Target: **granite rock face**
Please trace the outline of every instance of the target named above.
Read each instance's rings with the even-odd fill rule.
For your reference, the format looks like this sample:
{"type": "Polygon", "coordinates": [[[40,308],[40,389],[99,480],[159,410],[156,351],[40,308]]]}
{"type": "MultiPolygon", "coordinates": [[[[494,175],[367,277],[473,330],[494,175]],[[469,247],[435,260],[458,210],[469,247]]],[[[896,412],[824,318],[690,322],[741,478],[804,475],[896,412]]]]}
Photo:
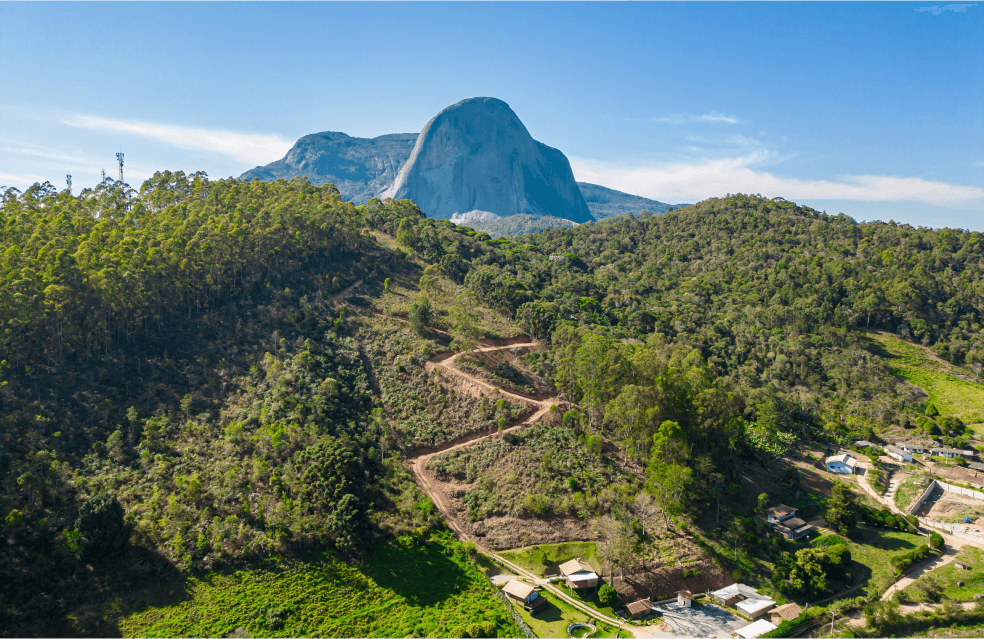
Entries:
{"type": "Polygon", "coordinates": [[[391,184],[410,155],[417,139],[417,134],[392,134],[371,138],[355,138],[339,132],[323,132],[305,136],[299,139],[283,159],[261,167],[257,167],[243,174],[240,179],[250,180],[255,177],[263,181],[273,181],[281,178],[289,180],[296,176],[305,176],[314,184],[334,183],[343,199],[358,204],[363,204],[391,184]]]}
{"type": "Polygon", "coordinates": [[[505,102],[494,98],[470,98],[444,109],[425,126],[417,139],[412,153],[392,184],[380,197],[410,198],[431,218],[446,219],[475,210],[488,211],[501,216],[520,214],[557,216],[579,223],[593,221],[592,216],[575,180],[568,160],[562,152],[534,140],[517,116],[505,102]]]}

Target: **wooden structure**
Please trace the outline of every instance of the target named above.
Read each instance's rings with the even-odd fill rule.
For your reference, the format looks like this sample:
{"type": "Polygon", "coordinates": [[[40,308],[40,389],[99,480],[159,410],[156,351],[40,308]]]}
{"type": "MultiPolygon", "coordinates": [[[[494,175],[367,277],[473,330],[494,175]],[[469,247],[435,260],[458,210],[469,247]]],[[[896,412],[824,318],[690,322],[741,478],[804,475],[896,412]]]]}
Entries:
{"type": "Polygon", "coordinates": [[[645,616],[652,611],[652,603],[650,600],[642,599],[628,604],[626,608],[628,616],[633,619],[637,619],[645,616]]]}
{"type": "Polygon", "coordinates": [[[531,585],[513,578],[507,583],[503,589],[503,593],[512,601],[527,610],[533,612],[544,606],[547,602],[545,598],[541,596],[537,589],[531,585]]]}
{"type": "Polygon", "coordinates": [[[677,601],[678,605],[685,607],[691,607],[694,596],[689,590],[682,590],[677,592],[677,601]]]}
{"type": "Polygon", "coordinates": [[[599,576],[590,565],[577,558],[564,563],[559,566],[560,573],[564,577],[565,583],[569,588],[576,589],[581,589],[595,587],[599,585],[599,576]]]}
{"type": "Polygon", "coordinates": [[[784,621],[791,621],[797,618],[802,611],[801,607],[794,603],[789,603],[776,607],[770,611],[771,622],[777,626],[784,621]]]}

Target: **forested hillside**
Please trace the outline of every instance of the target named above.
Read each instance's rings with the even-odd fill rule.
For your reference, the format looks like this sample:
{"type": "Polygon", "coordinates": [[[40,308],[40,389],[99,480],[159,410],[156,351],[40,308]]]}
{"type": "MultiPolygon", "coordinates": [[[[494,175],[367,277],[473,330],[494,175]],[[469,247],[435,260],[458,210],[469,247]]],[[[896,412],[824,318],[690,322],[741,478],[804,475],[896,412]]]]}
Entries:
{"type": "MultiPolygon", "coordinates": [[[[426,536],[443,524],[404,466],[414,452],[519,423],[526,408],[503,398],[465,394],[424,368],[436,354],[473,349],[478,341],[528,333],[545,344],[512,362],[461,359],[477,374],[522,391],[553,384],[569,405],[526,432],[434,458],[429,468],[447,481],[467,484],[458,496],[477,531],[491,518],[510,519],[497,533],[502,544],[547,520],[582,522],[611,515],[620,521],[651,502],[665,527],[674,515],[698,515],[723,486],[736,486],[741,459],[776,459],[799,439],[834,443],[927,424],[925,397],[900,378],[868,331],[883,330],[920,344],[979,379],[984,363],[984,238],[978,233],[856,222],[783,202],[736,194],[645,219],[635,217],[505,239],[428,218],[409,201],[371,200],[360,208],[342,201],[334,186],[314,186],[302,179],[264,183],[159,173],[136,193],[110,182],[74,197],[41,184],[22,194],[7,190],[0,213],[0,521],[6,541],[0,552],[0,635],[109,633],[76,610],[162,580],[246,566],[275,555],[299,557],[326,552],[355,566],[378,566],[398,535],[414,557],[449,544],[426,536]]],[[[506,633],[514,628],[498,608],[486,621],[506,633]]],[[[449,632],[460,620],[445,617],[427,632],[449,632]]],[[[468,596],[484,596],[479,579],[469,575],[468,596]]]]}

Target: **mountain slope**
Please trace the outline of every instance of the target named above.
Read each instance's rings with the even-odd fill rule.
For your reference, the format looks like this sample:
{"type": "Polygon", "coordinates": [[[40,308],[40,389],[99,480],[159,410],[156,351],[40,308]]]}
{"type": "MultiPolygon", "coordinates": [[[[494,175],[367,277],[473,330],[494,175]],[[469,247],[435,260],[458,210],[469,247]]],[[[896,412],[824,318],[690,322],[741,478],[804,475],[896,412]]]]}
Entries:
{"type": "Polygon", "coordinates": [[[522,213],[534,215],[552,215],[581,223],[594,220],[575,181],[567,158],[559,151],[534,140],[517,116],[506,103],[494,98],[472,98],[455,104],[443,110],[424,127],[409,159],[384,196],[396,199],[411,198],[429,217],[449,220],[453,215],[478,209],[504,216],[522,213]]]}
{"type": "Polygon", "coordinates": [[[679,208],[687,205],[672,205],[643,197],[633,195],[598,185],[578,181],[578,186],[593,216],[599,220],[632,212],[637,214],[645,209],[656,214],[666,213],[670,208],[679,208]]]}
{"type": "Polygon", "coordinates": [[[398,172],[409,157],[417,138],[417,134],[390,134],[371,138],[355,138],[339,132],[323,132],[305,136],[299,139],[283,159],[245,172],[240,179],[250,180],[256,178],[262,181],[289,180],[297,176],[307,177],[311,183],[317,185],[332,183],[337,187],[344,200],[362,204],[392,183],[398,172]]]}

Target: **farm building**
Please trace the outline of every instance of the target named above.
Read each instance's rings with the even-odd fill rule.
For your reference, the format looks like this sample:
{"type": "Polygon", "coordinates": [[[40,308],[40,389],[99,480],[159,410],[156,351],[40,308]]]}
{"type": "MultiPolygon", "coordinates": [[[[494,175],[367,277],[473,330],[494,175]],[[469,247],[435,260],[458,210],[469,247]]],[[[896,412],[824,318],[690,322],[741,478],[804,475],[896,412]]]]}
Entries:
{"type": "Polygon", "coordinates": [[[967,466],[971,469],[980,472],[984,472],[984,463],[976,462],[970,462],[967,466]]]}
{"type": "Polygon", "coordinates": [[[542,597],[534,586],[512,578],[503,589],[504,594],[512,601],[522,606],[531,612],[537,610],[546,604],[546,599],[542,597]]]}
{"type": "Polygon", "coordinates": [[[931,448],[930,453],[935,456],[940,456],[945,458],[968,457],[973,457],[975,451],[967,450],[962,450],[942,447],[940,448],[931,448]]]}
{"type": "Polygon", "coordinates": [[[747,598],[736,603],[735,607],[740,615],[751,621],[752,621],[764,615],[777,606],[774,600],[763,598],[747,598]]]}
{"type": "Polygon", "coordinates": [[[766,521],[770,523],[778,523],[793,517],[795,514],[797,509],[781,504],[777,506],[769,508],[766,512],[766,521]]]}
{"type": "Polygon", "coordinates": [[[793,517],[774,525],[774,530],[782,535],[787,539],[792,540],[796,540],[802,538],[814,529],[813,525],[807,524],[804,520],[793,517]]]}
{"type": "Polygon", "coordinates": [[[628,616],[633,619],[637,619],[646,615],[652,611],[652,601],[645,599],[641,599],[628,604],[626,608],[628,616]]]}
{"type": "Polygon", "coordinates": [[[899,448],[911,454],[920,454],[926,451],[926,447],[920,444],[903,442],[899,442],[895,445],[899,448]]]}
{"type": "Polygon", "coordinates": [[[776,607],[770,611],[771,622],[777,626],[784,621],[791,621],[797,618],[802,611],[801,607],[794,603],[789,603],[776,607]]]}
{"type": "Polygon", "coordinates": [[[759,598],[759,594],[757,590],[744,584],[736,583],[716,591],[709,593],[710,597],[717,602],[727,606],[732,606],[738,602],[748,598],[759,598]]]}
{"type": "Polygon", "coordinates": [[[826,467],[829,472],[841,474],[854,474],[857,462],[855,458],[845,452],[837,455],[829,456],[826,461],[826,467]]]}
{"type": "Polygon", "coordinates": [[[860,441],[855,441],[854,443],[857,448],[866,448],[873,447],[875,444],[865,440],[858,440],[860,441]]]}
{"type": "Polygon", "coordinates": [[[678,605],[685,607],[691,607],[694,596],[689,590],[681,590],[677,592],[677,601],[678,605]]]}
{"type": "Polygon", "coordinates": [[[886,454],[899,461],[910,462],[914,461],[911,453],[894,445],[888,445],[885,449],[886,454]]]}
{"type": "Polygon", "coordinates": [[[760,619],[748,625],[738,629],[731,633],[732,639],[754,639],[777,628],[777,626],[764,619],[760,619]]]}
{"type": "Polygon", "coordinates": [[[590,565],[577,558],[561,564],[559,567],[560,572],[565,579],[565,583],[569,588],[578,589],[596,587],[599,583],[599,579],[598,575],[590,565]]]}

